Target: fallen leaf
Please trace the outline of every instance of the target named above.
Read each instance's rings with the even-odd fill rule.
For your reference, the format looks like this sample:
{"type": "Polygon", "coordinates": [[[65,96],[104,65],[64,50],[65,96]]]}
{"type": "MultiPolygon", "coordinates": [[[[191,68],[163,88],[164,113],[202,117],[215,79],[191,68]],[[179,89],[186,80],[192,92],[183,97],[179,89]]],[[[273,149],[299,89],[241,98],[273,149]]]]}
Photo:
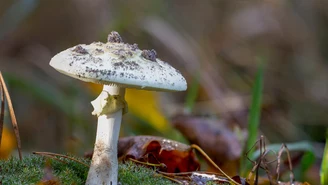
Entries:
{"type": "Polygon", "coordinates": [[[159,131],[163,132],[167,131],[167,128],[168,122],[166,118],[160,110],[160,106],[158,100],[158,96],[159,94],[155,92],[142,90],[132,89],[127,89],[125,98],[128,103],[129,111],[135,115],[136,115],[150,124],[159,131]]]}
{"type": "MultiPolygon", "coordinates": [[[[166,118],[160,110],[160,107],[158,101],[157,102],[158,97],[158,93],[150,91],[139,90],[135,89],[126,89],[125,99],[128,103],[128,111],[133,114],[144,120],[150,124],[155,128],[160,131],[164,132],[167,131],[167,126],[168,122],[166,118]]],[[[92,93],[98,94],[100,93],[103,87],[102,85],[91,83],[86,83],[86,84],[90,89],[92,93]]]]}
{"type": "Polygon", "coordinates": [[[3,129],[3,130],[1,146],[0,151],[0,159],[7,159],[10,155],[11,153],[14,149],[16,145],[14,134],[9,131],[5,126],[3,129]]]}
{"type": "Polygon", "coordinates": [[[127,160],[130,158],[135,159],[141,162],[144,162],[152,164],[160,164],[162,163],[166,165],[166,169],[159,169],[162,171],[170,173],[187,172],[199,170],[200,166],[195,154],[189,145],[184,144],[179,142],[167,139],[161,137],[149,136],[134,136],[132,137],[127,137],[119,139],[118,148],[118,156],[120,160],[127,160]]]}
{"type": "MultiPolygon", "coordinates": [[[[197,145],[201,147],[218,166],[229,175],[235,175],[239,166],[239,160],[242,150],[242,145],[236,134],[223,123],[216,119],[192,116],[178,116],[173,118],[172,125],[176,128],[192,143],[197,145]]],[[[209,169],[209,171],[216,171],[213,169],[209,169]]]]}

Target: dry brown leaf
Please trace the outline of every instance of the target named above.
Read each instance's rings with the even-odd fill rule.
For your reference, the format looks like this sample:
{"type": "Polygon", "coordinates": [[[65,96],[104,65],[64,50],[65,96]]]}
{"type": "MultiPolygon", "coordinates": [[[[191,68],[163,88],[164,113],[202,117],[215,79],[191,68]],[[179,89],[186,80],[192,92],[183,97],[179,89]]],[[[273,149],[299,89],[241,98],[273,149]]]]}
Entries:
{"type": "Polygon", "coordinates": [[[195,171],[199,169],[200,165],[197,159],[195,154],[192,150],[190,146],[179,142],[160,137],[152,136],[135,136],[131,137],[127,137],[119,139],[118,148],[118,156],[120,160],[126,160],[130,158],[135,159],[141,162],[145,162],[153,164],[160,164],[162,163],[166,165],[166,169],[161,169],[159,170],[171,173],[186,172],[195,171]]]}
{"type": "MultiPolygon", "coordinates": [[[[239,160],[242,150],[242,146],[235,133],[234,133],[222,123],[219,120],[200,117],[192,116],[178,116],[173,119],[172,123],[174,127],[178,129],[190,142],[197,145],[201,147],[218,166],[229,175],[235,175],[239,166],[239,160]]],[[[217,171],[211,168],[207,171],[217,171]]]]}

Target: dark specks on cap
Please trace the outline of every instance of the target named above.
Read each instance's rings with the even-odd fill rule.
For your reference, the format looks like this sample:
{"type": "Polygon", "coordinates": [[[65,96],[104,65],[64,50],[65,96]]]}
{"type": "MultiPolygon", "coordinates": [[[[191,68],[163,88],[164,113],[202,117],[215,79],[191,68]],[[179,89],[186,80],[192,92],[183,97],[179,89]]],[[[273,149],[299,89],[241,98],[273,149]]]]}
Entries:
{"type": "Polygon", "coordinates": [[[88,51],[80,45],[76,46],[72,51],[73,51],[80,54],[88,54],[88,51]]]}
{"type": "Polygon", "coordinates": [[[125,48],[119,47],[117,48],[110,48],[109,51],[110,49],[112,53],[116,55],[121,59],[125,59],[133,56],[133,53],[131,49],[129,48],[125,48]]]}
{"type": "Polygon", "coordinates": [[[136,79],[137,81],[138,77],[135,75],[130,73],[126,73],[126,75],[125,76],[130,79],[136,79]]]}
{"type": "Polygon", "coordinates": [[[146,59],[156,62],[157,53],[156,52],[153,48],[152,50],[143,50],[141,54],[141,56],[145,58],[146,59]]]}
{"type": "Polygon", "coordinates": [[[138,48],[138,44],[134,43],[133,45],[130,45],[130,47],[132,51],[136,51],[138,48]]]}
{"type": "Polygon", "coordinates": [[[85,72],[91,75],[96,77],[97,78],[104,78],[106,76],[115,76],[117,75],[116,71],[112,70],[101,70],[88,67],[87,66],[85,71],[87,71],[85,72]]]}
{"type": "Polygon", "coordinates": [[[114,31],[112,31],[108,36],[108,37],[107,41],[113,43],[123,43],[123,39],[121,37],[118,32],[114,31]]]}
{"type": "Polygon", "coordinates": [[[94,63],[98,63],[102,62],[102,59],[97,57],[96,56],[93,60],[94,63]]]}
{"type": "Polygon", "coordinates": [[[125,73],[121,72],[119,75],[120,78],[131,79],[136,79],[136,81],[139,77],[131,73],[127,72],[125,73]]]}
{"type": "Polygon", "coordinates": [[[140,65],[134,61],[125,61],[121,62],[117,62],[113,64],[115,70],[119,69],[120,68],[126,71],[129,70],[136,70],[140,69],[140,65]]]}
{"type": "Polygon", "coordinates": [[[97,48],[95,49],[96,53],[97,54],[103,54],[105,52],[101,49],[97,48]]]}

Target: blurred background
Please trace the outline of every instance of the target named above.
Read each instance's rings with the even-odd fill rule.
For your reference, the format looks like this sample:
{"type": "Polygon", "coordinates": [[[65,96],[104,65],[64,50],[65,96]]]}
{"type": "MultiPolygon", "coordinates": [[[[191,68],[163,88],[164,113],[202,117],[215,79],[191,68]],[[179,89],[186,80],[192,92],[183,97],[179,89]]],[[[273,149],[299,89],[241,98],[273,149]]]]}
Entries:
{"type": "MultiPolygon", "coordinates": [[[[231,153],[238,150],[236,155],[240,155],[240,150],[247,135],[247,118],[251,100],[251,93],[258,65],[256,57],[262,57],[264,62],[264,83],[260,131],[270,143],[309,141],[315,146],[315,153],[318,164],[321,159],[328,118],[328,67],[327,63],[328,29],[328,2],[317,0],[310,1],[306,0],[224,1],[201,1],[145,0],[141,1],[81,0],[0,0],[0,67],[9,89],[19,126],[24,152],[43,151],[81,155],[93,148],[96,126],[96,117],[91,115],[92,107],[90,103],[100,93],[101,87],[76,80],[59,73],[49,66],[49,61],[56,53],[78,44],[99,41],[106,42],[107,34],[114,30],[119,32],[126,43],[137,43],[141,49],[155,49],[161,59],[171,64],[185,76],[189,87],[187,92],[169,93],[142,91],[131,89],[127,91],[126,98],[129,105],[129,113],[125,115],[121,129],[121,136],[146,135],[162,136],[184,142],[198,140],[207,141],[207,133],[192,139],[181,131],[182,124],[192,118],[214,120],[214,127],[229,134],[226,139],[233,135],[238,148],[223,148],[231,141],[226,141],[221,150],[231,153]]],[[[10,146],[12,128],[6,111],[5,135],[4,142],[10,146]]],[[[318,178],[318,165],[311,179],[318,178]]],[[[184,130],[189,130],[188,123],[183,126],[184,130]]]]}

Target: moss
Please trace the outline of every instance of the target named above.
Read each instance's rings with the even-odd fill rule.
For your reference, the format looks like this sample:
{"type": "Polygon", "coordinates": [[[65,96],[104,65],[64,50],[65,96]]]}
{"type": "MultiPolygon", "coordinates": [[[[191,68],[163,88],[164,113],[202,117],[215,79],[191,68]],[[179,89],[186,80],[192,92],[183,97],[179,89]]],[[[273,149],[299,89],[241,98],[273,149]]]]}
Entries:
{"type": "MultiPolygon", "coordinates": [[[[63,162],[60,161],[43,157],[34,155],[26,157],[21,161],[16,158],[11,158],[8,160],[0,160],[0,183],[2,180],[2,184],[34,184],[41,181],[45,175],[47,173],[47,179],[53,175],[55,177],[52,179],[58,179],[63,184],[84,184],[85,179],[87,175],[88,167],[74,161],[69,160],[65,159],[59,159],[63,162]],[[49,172],[46,172],[45,171],[46,168],[50,169],[49,172]]],[[[78,159],[78,160],[89,163],[89,162],[84,159],[78,159]]]]}
{"type": "Polygon", "coordinates": [[[134,185],[138,184],[149,185],[172,185],[176,184],[172,182],[159,176],[154,170],[147,168],[141,167],[131,162],[127,162],[129,163],[122,164],[120,165],[119,170],[119,183],[120,181],[122,185],[134,185]]]}
{"type": "MultiPolygon", "coordinates": [[[[21,161],[16,158],[11,158],[8,160],[0,160],[0,184],[13,184],[11,185],[20,184],[35,184],[42,181],[40,180],[46,177],[45,172],[48,178],[53,175],[52,179],[56,179],[62,184],[84,184],[87,176],[88,168],[84,165],[74,161],[66,159],[60,158],[60,161],[39,156],[32,155],[26,157],[21,161]],[[47,173],[45,169],[50,169],[47,173]]],[[[157,175],[155,171],[151,169],[138,166],[133,163],[129,162],[129,163],[119,165],[119,180],[122,185],[133,185],[137,184],[152,185],[154,184],[159,185],[168,185],[175,184],[170,181],[157,175]]],[[[83,158],[74,158],[85,163],[89,164],[91,162],[83,158]]]]}

